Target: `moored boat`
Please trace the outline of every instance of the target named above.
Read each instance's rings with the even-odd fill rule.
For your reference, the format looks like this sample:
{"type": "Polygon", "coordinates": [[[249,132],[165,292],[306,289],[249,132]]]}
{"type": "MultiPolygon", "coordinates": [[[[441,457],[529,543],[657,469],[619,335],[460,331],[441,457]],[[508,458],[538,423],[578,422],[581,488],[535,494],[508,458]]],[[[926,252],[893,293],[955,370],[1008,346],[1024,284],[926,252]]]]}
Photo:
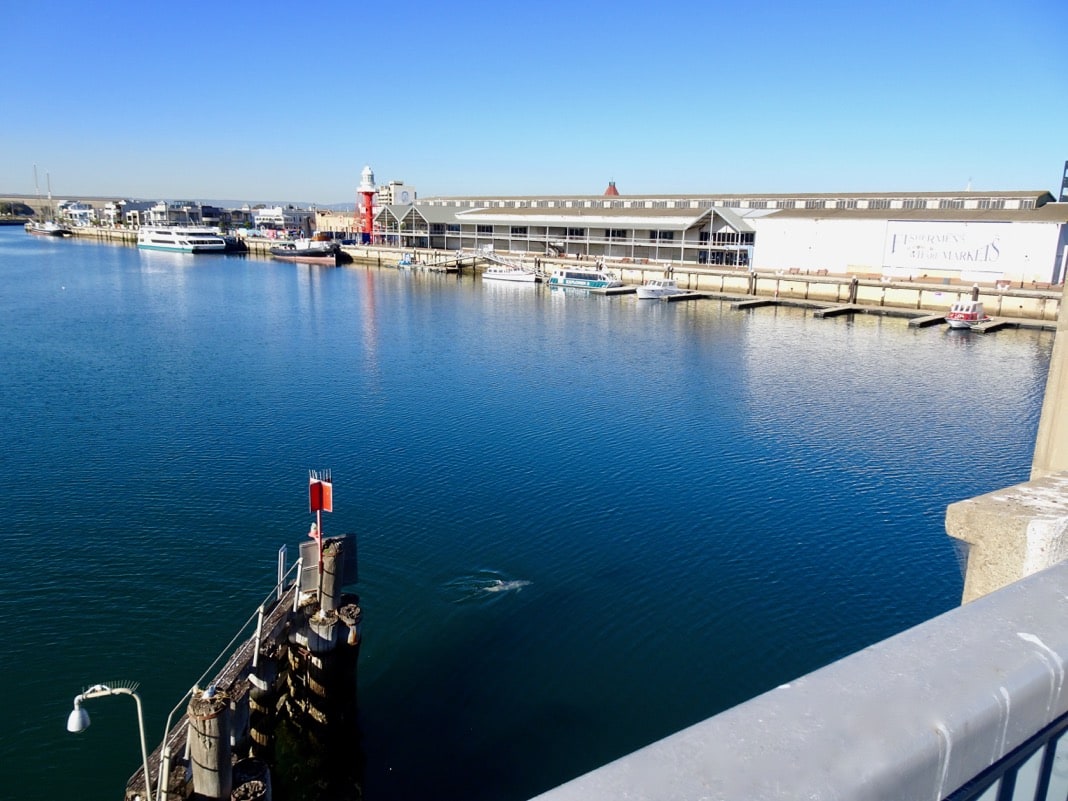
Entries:
{"type": "Polygon", "coordinates": [[[338,244],[330,240],[310,239],[301,239],[288,242],[284,242],[269,249],[272,257],[283,260],[336,266],[346,260],[345,255],[338,244]]]}
{"type": "Polygon", "coordinates": [[[222,253],[228,250],[226,239],[220,235],[217,229],[205,226],[142,226],[138,232],[137,246],[142,249],[196,253],[215,252],[222,253]]]}
{"type": "Polygon", "coordinates": [[[655,299],[667,296],[679,294],[683,291],[679,288],[675,279],[663,278],[656,278],[648,280],[643,284],[637,288],[636,292],[638,299],[655,299]]]}
{"type": "Polygon", "coordinates": [[[949,326],[954,329],[970,329],[993,320],[985,312],[982,302],[977,300],[961,300],[953,304],[945,319],[949,326]]]}
{"type": "Polygon", "coordinates": [[[534,283],[537,279],[537,274],[531,269],[524,268],[516,265],[498,264],[492,264],[483,271],[482,276],[483,280],[507,281],[512,282],[534,283]]]}
{"type": "Polygon", "coordinates": [[[29,233],[34,235],[68,237],[74,235],[72,230],[52,220],[47,221],[29,221],[25,223],[25,230],[29,233]]]}
{"type": "Polygon", "coordinates": [[[607,288],[623,286],[623,282],[599,266],[591,268],[571,267],[558,268],[554,270],[549,279],[548,283],[552,286],[582,288],[607,288]]]}

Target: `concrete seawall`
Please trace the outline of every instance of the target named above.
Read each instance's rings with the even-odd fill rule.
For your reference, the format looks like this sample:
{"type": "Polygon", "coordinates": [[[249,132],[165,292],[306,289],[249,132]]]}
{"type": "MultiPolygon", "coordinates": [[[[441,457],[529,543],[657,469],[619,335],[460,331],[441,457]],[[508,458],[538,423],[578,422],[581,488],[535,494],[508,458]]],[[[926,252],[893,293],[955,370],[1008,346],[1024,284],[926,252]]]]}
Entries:
{"type": "MultiPolygon", "coordinates": [[[[934,314],[947,310],[954,302],[971,297],[974,285],[947,281],[890,279],[876,275],[834,275],[822,270],[813,272],[748,270],[737,268],[675,264],[667,268],[683,289],[748,297],[770,297],[778,300],[836,304],[850,303],[861,306],[934,314]]],[[[991,316],[1047,322],[1054,326],[1058,318],[1062,294],[1062,286],[1000,282],[979,284],[979,297],[991,316]]],[[[442,257],[442,251],[378,246],[349,246],[342,249],[353,258],[353,266],[394,268],[403,253],[411,253],[416,260],[433,261],[442,257]]],[[[607,268],[619,274],[623,281],[634,285],[665,274],[665,265],[618,260],[604,262],[607,268]]],[[[76,236],[136,244],[136,230],[95,228],[74,229],[76,236]]],[[[543,270],[586,262],[530,255],[519,259],[533,266],[535,259],[543,270]]],[[[250,255],[267,256],[275,240],[250,238],[246,240],[250,255]]]]}

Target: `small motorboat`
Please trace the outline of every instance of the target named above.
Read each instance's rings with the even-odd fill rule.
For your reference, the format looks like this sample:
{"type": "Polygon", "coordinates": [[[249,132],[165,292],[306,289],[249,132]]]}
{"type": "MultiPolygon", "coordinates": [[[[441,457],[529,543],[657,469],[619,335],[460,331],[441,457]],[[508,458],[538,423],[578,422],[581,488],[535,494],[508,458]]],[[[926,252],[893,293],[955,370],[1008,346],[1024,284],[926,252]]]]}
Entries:
{"type": "Polygon", "coordinates": [[[953,304],[945,319],[949,326],[954,329],[971,329],[993,320],[985,312],[982,302],[977,300],[961,300],[953,304]]]}
{"type": "Polygon", "coordinates": [[[638,299],[656,299],[667,296],[679,294],[684,291],[679,288],[675,279],[664,278],[660,279],[650,279],[636,289],[638,299]]]}
{"type": "Polygon", "coordinates": [[[537,280],[537,275],[534,270],[521,267],[503,264],[496,264],[488,267],[483,271],[482,276],[483,280],[492,280],[527,283],[535,283],[537,280]]]}

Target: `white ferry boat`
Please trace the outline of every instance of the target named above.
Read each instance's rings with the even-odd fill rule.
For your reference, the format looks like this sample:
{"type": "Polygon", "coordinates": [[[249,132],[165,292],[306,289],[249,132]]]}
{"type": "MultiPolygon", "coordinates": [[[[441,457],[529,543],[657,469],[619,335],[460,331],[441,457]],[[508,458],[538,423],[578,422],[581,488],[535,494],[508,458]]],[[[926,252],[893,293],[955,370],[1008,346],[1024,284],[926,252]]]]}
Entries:
{"type": "Polygon", "coordinates": [[[228,249],[226,241],[215,228],[200,226],[187,227],[169,226],[143,226],[138,233],[137,247],[144,249],[186,252],[191,253],[214,252],[224,252],[228,249]]]}
{"type": "Polygon", "coordinates": [[[623,286],[623,282],[616,278],[610,273],[599,267],[587,268],[571,267],[557,268],[552,272],[548,283],[552,286],[587,288],[606,288],[623,286]]]}

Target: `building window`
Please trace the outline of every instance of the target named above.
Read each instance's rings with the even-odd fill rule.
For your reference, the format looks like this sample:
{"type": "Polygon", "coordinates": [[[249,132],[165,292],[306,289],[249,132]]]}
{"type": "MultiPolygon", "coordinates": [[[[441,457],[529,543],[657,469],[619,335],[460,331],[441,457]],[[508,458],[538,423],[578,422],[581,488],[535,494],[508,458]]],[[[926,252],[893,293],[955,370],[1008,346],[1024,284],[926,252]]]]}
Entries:
{"type": "Polygon", "coordinates": [[[606,238],[612,240],[621,240],[627,238],[627,231],[624,229],[606,229],[606,238]]]}
{"type": "Polygon", "coordinates": [[[963,200],[957,199],[943,199],[939,201],[939,209],[954,209],[963,208],[963,200]]]}
{"type": "Polygon", "coordinates": [[[820,209],[825,208],[826,204],[824,200],[814,200],[810,199],[805,201],[805,209],[820,209]]]}
{"type": "Polygon", "coordinates": [[[584,238],[586,235],[586,228],[567,228],[566,236],[570,238],[584,238]]]}
{"type": "Polygon", "coordinates": [[[493,227],[490,225],[483,225],[479,224],[481,225],[477,225],[476,230],[477,234],[484,235],[492,235],[493,231],[493,227]]]}
{"type": "Polygon", "coordinates": [[[868,208],[873,209],[890,209],[890,199],[871,199],[868,203],[868,208]]]}
{"type": "Polygon", "coordinates": [[[511,236],[519,236],[523,237],[527,236],[528,230],[526,226],[512,226],[510,230],[511,236]]]}
{"type": "Polygon", "coordinates": [[[649,239],[653,241],[670,241],[674,239],[674,231],[653,230],[649,232],[649,239]]]}
{"type": "Polygon", "coordinates": [[[461,227],[459,224],[451,223],[446,225],[446,231],[449,233],[455,233],[459,234],[461,231],[461,227]]]}

